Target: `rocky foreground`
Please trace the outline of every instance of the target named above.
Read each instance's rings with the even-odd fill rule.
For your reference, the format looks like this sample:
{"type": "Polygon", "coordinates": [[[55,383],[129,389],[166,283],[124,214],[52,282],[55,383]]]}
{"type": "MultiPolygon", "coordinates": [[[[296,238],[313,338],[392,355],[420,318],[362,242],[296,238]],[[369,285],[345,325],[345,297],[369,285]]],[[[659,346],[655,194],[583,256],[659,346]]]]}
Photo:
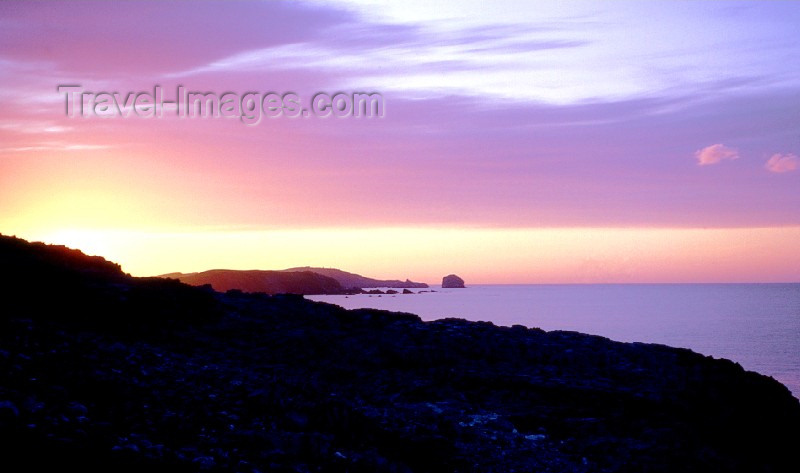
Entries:
{"type": "Polygon", "coordinates": [[[497,326],[451,319],[425,323],[414,315],[368,310],[350,311],[299,297],[219,293],[170,280],[130,278],[112,263],[65,249],[0,236],[0,453],[5,466],[20,460],[24,471],[78,471],[387,472],[793,472],[800,438],[800,403],[777,381],[745,370],[734,363],[664,346],[620,343],[583,334],[497,326]]]}

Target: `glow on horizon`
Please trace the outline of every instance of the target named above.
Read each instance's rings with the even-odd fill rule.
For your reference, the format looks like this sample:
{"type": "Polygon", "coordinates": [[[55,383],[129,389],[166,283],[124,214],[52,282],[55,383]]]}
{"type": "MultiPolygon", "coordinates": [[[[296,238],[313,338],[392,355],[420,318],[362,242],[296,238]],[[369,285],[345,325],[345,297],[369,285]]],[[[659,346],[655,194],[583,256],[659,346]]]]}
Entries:
{"type": "Polygon", "coordinates": [[[457,273],[473,284],[572,283],[633,283],[800,282],[800,227],[776,228],[684,229],[622,228],[357,228],[282,229],[251,231],[164,231],[73,229],[37,232],[19,236],[78,248],[89,254],[96,254],[121,264],[125,271],[137,276],[149,276],[173,272],[192,272],[213,269],[283,269],[295,266],[314,266],[333,267],[377,278],[404,278],[438,284],[444,274],[457,273]]]}

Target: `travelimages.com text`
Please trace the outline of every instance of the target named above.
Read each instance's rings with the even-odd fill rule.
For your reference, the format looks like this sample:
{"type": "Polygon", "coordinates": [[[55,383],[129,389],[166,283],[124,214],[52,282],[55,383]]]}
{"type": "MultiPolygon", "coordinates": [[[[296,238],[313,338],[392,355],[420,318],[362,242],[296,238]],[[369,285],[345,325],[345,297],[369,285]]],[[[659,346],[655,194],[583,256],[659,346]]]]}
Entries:
{"type": "Polygon", "coordinates": [[[189,91],[185,86],[178,86],[174,96],[166,96],[164,89],[156,84],[152,90],[126,93],[85,91],[81,85],[59,85],[56,90],[65,96],[65,112],[68,117],[116,117],[159,118],[170,117],[193,118],[238,118],[247,125],[256,125],[264,118],[295,117],[381,118],[385,116],[385,104],[382,94],[375,92],[339,92],[332,94],[318,92],[305,104],[299,95],[293,92],[278,93],[272,92],[267,93],[251,92],[240,94],[233,92],[222,93],[189,91]]]}

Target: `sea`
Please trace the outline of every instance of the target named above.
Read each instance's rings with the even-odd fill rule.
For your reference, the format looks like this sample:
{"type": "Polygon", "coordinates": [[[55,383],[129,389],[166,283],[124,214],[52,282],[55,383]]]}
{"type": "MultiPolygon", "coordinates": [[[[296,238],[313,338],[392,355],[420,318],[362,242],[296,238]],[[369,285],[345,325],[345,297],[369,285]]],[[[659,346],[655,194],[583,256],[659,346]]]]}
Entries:
{"type": "Polygon", "coordinates": [[[439,285],[426,289],[411,289],[416,294],[378,295],[331,295],[307,296],[308,299],[336,304],[345,308],[371,308],[413,313],[425,320],[453,317],[476,321],[488,321],[501,326],[522,325],[547,330],[564,330],[604,336],[617,341],[654,343],[686,348],[705,355],[733,360],[748,370],[771,376],[789,388],[795,397],[800,398],[800,283],[780,284],[615,284],[583,285],[472,285],[463,289],[442,289],[439,285]]]}

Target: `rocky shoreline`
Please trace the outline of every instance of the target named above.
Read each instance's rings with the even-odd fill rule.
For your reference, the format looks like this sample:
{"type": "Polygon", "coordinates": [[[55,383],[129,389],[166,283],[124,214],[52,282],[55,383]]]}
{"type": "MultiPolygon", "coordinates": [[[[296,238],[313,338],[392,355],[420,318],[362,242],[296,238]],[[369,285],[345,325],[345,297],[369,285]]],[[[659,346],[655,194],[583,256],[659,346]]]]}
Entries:
{"type": "Polygon", "coordinates": [[[0,236],[3,311],[0,317],[0,445],[6,462],[19,461],[30,470],[75,467],[83,471],[384,472],[781,472],[795,461],[794,450],[800,442],[800,404],[782,384],[727,361],[659,345],[621,343],[590,335],[468,322],[454,318],[424,323],[416,315],[370,310],[348,310],[296,296],[214,292],[168,280],[130,278],[115,265],[69,250],[0,236]]]}

